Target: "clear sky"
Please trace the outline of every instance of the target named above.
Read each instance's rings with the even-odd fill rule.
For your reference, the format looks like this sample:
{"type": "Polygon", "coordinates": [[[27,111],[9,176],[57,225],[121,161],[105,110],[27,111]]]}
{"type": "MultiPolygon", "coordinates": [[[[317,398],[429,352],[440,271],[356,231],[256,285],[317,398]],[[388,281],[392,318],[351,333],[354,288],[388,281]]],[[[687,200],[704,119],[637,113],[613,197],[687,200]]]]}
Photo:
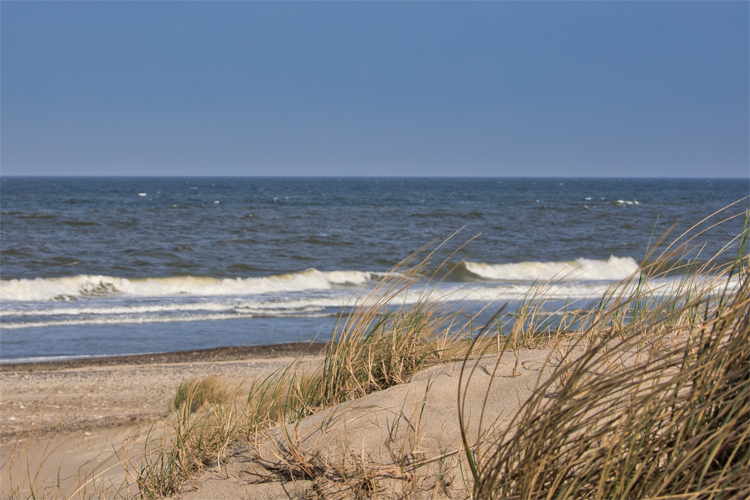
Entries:
{"type": "Polygon", "coordinates": [[[17,2],[0,1],[1,36],[0,99],[0,174],[14,175],[292,175],[749,177],[750,95],[750,14],[748,1],[724,2],[143,2],[17,2]]]}

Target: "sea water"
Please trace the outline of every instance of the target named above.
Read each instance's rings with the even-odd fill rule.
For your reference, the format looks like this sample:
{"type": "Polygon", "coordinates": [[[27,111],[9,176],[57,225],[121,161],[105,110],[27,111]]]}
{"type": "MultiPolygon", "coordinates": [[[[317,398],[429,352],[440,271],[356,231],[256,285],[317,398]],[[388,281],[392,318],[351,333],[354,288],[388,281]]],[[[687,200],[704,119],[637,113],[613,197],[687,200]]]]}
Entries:
{"type": "MultiPolygon", "coordinates": [[[[523,297],[538,283],[569,277],[546,292],[548,296],[563,301],[595,299],[611,284],[637,273],[643,259],[665,232],[667,243],[697,223],[683,256],[700,262],[724,250],[718,260],[727,261],[737,254],[737,244],[730,241],[741,232],[747,199],[702,223],[702,219],[749,195],[748,179],[701,179],[343,178],[34,178],[6,177],[0,178],[0,360],[34,360],[186,350],[221,346],[262,344],[329,339],[337,317],[358,296],[415,251],[432,249],[458,231],[432,258],[422,273],[427,278],[450,256],[449,265],[441,268],[437,294],[491,308],[523,297]],[[724,223],[709,229],[713,223],[730,218],[724,223]]],[[[403,303],[417,301],[419,284],[398,299],[403,303]]]]}

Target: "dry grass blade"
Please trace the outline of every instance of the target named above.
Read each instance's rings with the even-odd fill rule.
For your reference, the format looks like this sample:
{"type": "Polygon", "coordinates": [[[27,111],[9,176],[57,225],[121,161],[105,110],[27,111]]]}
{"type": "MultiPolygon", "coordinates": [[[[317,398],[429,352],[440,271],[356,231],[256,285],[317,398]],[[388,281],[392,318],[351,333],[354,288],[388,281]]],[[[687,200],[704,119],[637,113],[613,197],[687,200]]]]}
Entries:
{"type": "Polygon", "coordinates": [[[165,424],[168,428],[161,439],[154,440],[148,439],[140,460],[140,467],[134,477],[139,487],[141,498],[161,498],[178,492],[183,482],[223,456],[242,434],[242,416],[237,407],[238,388],[231,389],[227,381],[215,375],[200,377],[181,383],[172,404],[174,412],[165,424]]]}
{"type": "Polygon", "coordinates": [[[197,377],[193,379],[182,382],[178,388],[172,404],[172,409],[179,410],[185,405],[191,414],[206,404],[217,404],[226,403],[230,398],[231,392],[228,387],[228,383],[217,375],[211,375],[206,377],[197,377]]]}
{"type": "MultiPolygon", "coordinates": [[[[355,302],[352,313],[336,326],[333,338],[327,350],[322,371],[322,404],[329,406],[407,381],[419,369],[448,357],[449,350],[466,330],[468,323],[457,325],[462,312],[446,310],[441,297],[436,297],[430,279],[425,285],[414,304],[399,303],[415,284],[434,255],[437,248],[414,267],[404,270],[407,261],[400,264],[355,302]]],[[[435,276],[445,267],[457,250],[438,266],[435,276]]]]}
{"type": "Polygon", "coordinates": [[[600,308],[579,339],[565,344],[559,364],[550,377],[540,381],[532,397],[523,406],[506,431],[499,435],[488,453],[476,457],[467,446],[467,454],[475,469],[474,498],[533,499],[690,498],[694,499],[750,498],[750,303],[750,275],[747,271],[747,230],[740,239],[740,253],[736,261],[727,266],[701,269],[699,273],[666,294],[654,293],[646,269],[637,281],[628,284],[629,293],[611,297],[606,307],[600,308]],[[724,273],[725,286],[717,286],[715,273],[724,273]]]}

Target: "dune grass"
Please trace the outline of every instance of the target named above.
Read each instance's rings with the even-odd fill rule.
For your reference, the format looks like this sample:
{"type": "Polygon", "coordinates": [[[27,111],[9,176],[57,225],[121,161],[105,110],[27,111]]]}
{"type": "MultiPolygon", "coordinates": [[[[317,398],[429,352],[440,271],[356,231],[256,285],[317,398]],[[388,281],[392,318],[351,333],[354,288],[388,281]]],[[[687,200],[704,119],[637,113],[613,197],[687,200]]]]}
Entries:
{"type": "Polygon", "coordinates": [[[172,404],[174,410],[182,410],[184,406],[191,414],[206,404],[220,404],[228,402],[231,396],[231,390],[228,382],[217,375],[211,375],[206,377],[199,377],[189,380],[183,381],[178,388],[172,404]]]}
{"type": "MultiPolygon", "coordinates": [[[[748,227],[738,238],[740,251],[734,261],[718,266],[712,258],[688,277],[667,284],[656,280],[692,263],[662,264],[680,250],[670,246],[652,263],[645,264],[640,273],[609,291],[597,307],[574,319],[575,330],[558,339],[557,355],[546,360],[553,368],[551,376],[538,380],[533,396],[523,405],[506,430],[496,434],[486,446],[476,448],[464,431],[464,450],[474,478],[473,498],[501,499],[722,498],[750,498],[750,294],[747,248],[748,227]]],[[[470,384],[472,365],[467,359],[463,374],[470,384]]],[[[460,413],[465,404],[459,395],[460,413]]],[[[509,338],[502,355],[509,350],[509,338]]]]}
{"type": "Polygon", "coordinates": [[[750,324],[750,296],[747,279],[727,298],[720,309],[704,317],[699,329],[688,332],[677,322],[661,334],[676,334],[669,342],[645,338],[636,327],[628,334],[605,337],[576,357],[570,349],[549,379],[543,381],[515,419],[515,427],[499,436],[491,452],[476,459],[474,498],[748,498],[750,494],[750,324]]]}
{"type": "MultiPolygon", "coordinates": [[[[249,388],[232,390],[216,381],[206,379],[187,381],[181,385],[173,405],[177,410],[171,422],[172,440],[155,442],[144,453],[145,465],[136,477],[142,495],[150,499],[175,493],[181,484],[209,463],[219,461],[230,445],[242,436],[249,438],[268,428],[296,422],[317,411],[408,381],[416,371],[433,364],[459,358],[470,346],[463,338],[471,324],[471,317],[461,310],[451,310],[435,293],[433,283],[429,280],[417,293],[411,290],[435,255],[434,251],[406,270],[409,261],[402,263],[355,299],[349,314],[340,315],[320,365],[313,368],[303,355],[284,369],[264,379],[250,383],[249,388]],[[212,401],[212,412],[195,411],[212,401]],[[236,396],[241,392],[247,395],[244,401],[236,396]],[[408,293],[417,294],[409,303],[408,293]],[[225,399],[228,393],[234,393],[236,397],[225,399]]],[[[447,264],[447,260],[438,266],[438,270],[447,264]]]]}
{"type": "Polygon", "coordinates": [[[217,375],[195,377],[180,384],[172,402],[173,413],[168,421],[169,431],[159,439],[147,441],[142,455],[135,460],[128,458],[129,470],[135,471],[132,476],[142,498],[159,498],[170,495],[177,491],[182,483],[225,455],[229,449],[242,435],[241,426],[242,419],[236,401],[241,387],[217,375]]]}

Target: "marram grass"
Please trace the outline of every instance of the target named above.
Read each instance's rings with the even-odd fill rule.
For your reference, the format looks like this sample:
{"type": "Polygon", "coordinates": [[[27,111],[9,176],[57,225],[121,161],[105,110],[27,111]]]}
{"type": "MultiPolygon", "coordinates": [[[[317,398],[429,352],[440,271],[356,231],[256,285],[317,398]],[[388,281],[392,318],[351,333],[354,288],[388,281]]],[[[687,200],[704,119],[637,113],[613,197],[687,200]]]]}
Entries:
{"type": "Polygon", "coordinates": [[[357,298],[350,314],[340,316],[325,352],[320,368],[312,370],[304,364],[304,357],[263,381],[252,385],[248,399],[250,411],[249,430],[252,434],[265,426],[284,424],[296,421],[320,409],[330,407],[410,380],[414,373],[428,366],[454,357],[469,346],[460,340],[470,326],[470,319],[463,311],[447,309],[440,297],[436,297],[429,281],[419,293],[416,302],[410,305],[399,302],[415,285],[434,252],[415,265],[405,270],[406,262],[402,263],[357,298]]]}
{"type": "MultiPolygon", "coordinates": [[[[533,395],[521,408],[505,431],[494,436],[489,446],[473,447],[464,431],[464,449],[474,477],[473,499],[750,499],[750,275],[748,271],[747,226],[740,239],[737,260],[721,267],[708,265],[666,294],[648,285],[654,269],[665,272],[658,261],[609,294],[589,316],[578,323],[579,331],[560,339],[559,356],[546,362],[555,366],[550,377],[539,380],[533,395]]],[[[471,383],[471,362],[466,361],[463,374],[471,383]]]]}
{"type": "Polygon", "coordinates": [[[162,441],[144,451],[144,464],[136,478],[142,497],[153,498],[171,495],[179,491],[180,485],[209,463],[221,459],[231,445],[243,436],[249,439],[268,428],[295,422],[315,412],[409,380],[419,369],[458,356],[468,348],[468,343],[459,339],[471,324],[464,312],[447,309],[428,282],[412,306],[399,302],[420,278],[434,252],[407,270],[404,262],[356,299],[350,314],[340,316],[319,368],[312,369],[303,356],[282,370],[250,384],[244,404],[224,381],[209,377],[183,383],[175,396],[171,438],[169,442],[162,441]],[[207,404],[211,403],[211,411],[200,412],[207,404]]]}
{"type": "Polygon", "coordinates": [[[176,410],[180,410],[185,407],[191,414],[206,404],[218,404],[225,403],[230,400],[231,393],[228,382],[216,375],[211,375],[206,377],[198,377],[188,380],[182,382],[178,388],[172,403],[172,409],[176,410]]]}

